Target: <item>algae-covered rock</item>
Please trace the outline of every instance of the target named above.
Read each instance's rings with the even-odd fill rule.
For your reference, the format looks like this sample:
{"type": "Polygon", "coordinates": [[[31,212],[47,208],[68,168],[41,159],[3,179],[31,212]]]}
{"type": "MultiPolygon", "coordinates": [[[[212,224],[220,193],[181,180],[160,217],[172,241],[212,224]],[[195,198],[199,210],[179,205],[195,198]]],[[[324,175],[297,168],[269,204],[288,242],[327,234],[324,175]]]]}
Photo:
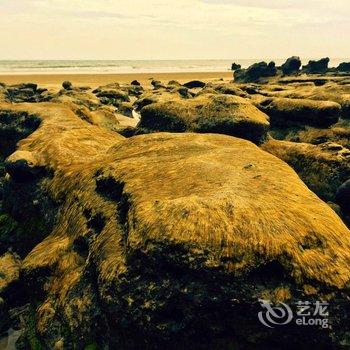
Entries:
{"type": "Polygon", "coordinates": [[[341,107],[338,103],[327,101],[317,101],[305,99],[273,98],[266,98],[259,102],[257,105],[260,109],[270,117],[271,126],[282,126],[284,127],[294,125],[311,125],[321,127],[327,127],[337,123],[341,114],[341,107]]]}
{"type": "Polygon", "coordinates": [[[338,144],[332,143],[325,143],[317,145],[284,141],[271,140],[262,145],[263,149],[271,153],[289,164],[298,174],[303,181],[307,184],[309,188],[324,200],[327,201],[336,202],[336,194],[338,189],[350,176],[350,150],[338,144]]]}
{"type": "Polygon", "coordinates": [[[40,119],[36,116],[28,113],[24,111],[18,112],[11,112],[3,108],[0,112],[0,155],[3,157],[7,157],[14,151],[16,147],[16,143],[21,139],[26,137],[36,130],[40,123],[40,119]]]}
{"type": "Polygon", "coordinates": [[[4,87],[5,91],[4,95],[5,95],[6,100],[16,103],[23,102],[43,102],[51,100],[52,97],[48,90],[43,88],[38,88],[37,84],[29,83],[20,84],[8,86],[4,87]]]}
{"type": "Polygon", "coordinates": [[[171,131],[176,132],[193,131],[203,133],[218,133],[236,136],[248,139],[257,142],[264,138],[269,126],[268,116],[261,112],[247,100],[237,96],[204,94],[192,99],[185,100],[179,99],[168,100],[150,104],[141,109],[141,120],[139,126],[149,130],[158,131],[171,131]]]}
{"type": "MultiPolygon", "coordinates": [[[[349,231],[332,209],[311,192],[288,165],[248,141],[224,135],[186,133],[182,134],[160,133],[123,138],[117,134],[87,123],[64,106],[48,104],[11,107],[16,112],[26,110],[39,116],[42,121],[40,128],[19,144],[19,152],[35,152],[42,166],[51,170],[34,188],[57,204],[55,209],[43,204],[45,210],[56,218],[47,235],[23,260],[21,281],[37,296],[37,305],[28,327],[35,328],[37,338],[44,348],[54,348],[55,344],[63,343],[65,347],[81,349],[94,343],[101,347],[134,349],[147,346],[151,348],[216,348],[220,343],[225,350],[235,346],[264,349],[277,337],[281,346],[311,346],[315,340],[325,349],[333,342],[331,331],[306,327],[302,329],[292,325],[269,331],[260,324],[256,316],[260,308],[258,300],[269,295],[284,295],[291,303],[311,298],[304,290],[315,290],[341,300],[350,280],[348,265],[350,254],[350,240],[349,231]]],[[[345,319],[333,332],[347,332],[345,319]]],[[[12,186],[12,193],[21,198],[23,190],[12,186]]],[[[22,203],[33,206],[33,201],[24,199],[22,203]]]]}
{"type": "MultiPolygon", "coordinates": [[[[151,348],[192,349],[243,348],[268,350],[276,338],[280,347],[308,347],[318,345],[320,349],[329,349],[345,341],[350,326],[338,307],[345,303],[350,280],[348,265],[350,257],[350,232],[334,211],[307,187],[287,164],[246,140],[220,134],[177,133],[158,133],[137,136],[126,139],[116,133],[88,123],[63,104],[25,104],[5,107],[10,115],[25,112],[38,117],[41,123],[38,129],[18,144],[18,155],[29,159],[30,153],[45,171],[34,181],[18,183],[9,175],[6,180],[8,205],[18,216],[25,207],[24,223],[31,212],[43,220],[46,234],[25,253],[19,280],[28,292],[31,311],[25,322],[33,343],[47,350],[59,346],[70,349],[82,349],[92,346],[127,349],[151,348]],[[287,300],[291,307],[299,300],[328,299],[334,320],[331,329],[301,327],[291,324],[281,328],[267,329],[259,321],[257,315],[261,308],[258,300],[266,297],[287,300]]],[[[232,108],[229,102],[246,111],[256,111],[250,103],[238,97],[222,95],[202,96],[197,98],[173,100],[178,110],[197,110],[205,116],[232,108]],[[195,100],[194,106],[186,104],[195,100]]]]}
{"type": "Polygon", "coordinates": [[[186,87],[190,89],[199,88],[203,88],[206,84],[205,82],[198,80],[194,80],[187,82],[183,85],[186,87]]]}

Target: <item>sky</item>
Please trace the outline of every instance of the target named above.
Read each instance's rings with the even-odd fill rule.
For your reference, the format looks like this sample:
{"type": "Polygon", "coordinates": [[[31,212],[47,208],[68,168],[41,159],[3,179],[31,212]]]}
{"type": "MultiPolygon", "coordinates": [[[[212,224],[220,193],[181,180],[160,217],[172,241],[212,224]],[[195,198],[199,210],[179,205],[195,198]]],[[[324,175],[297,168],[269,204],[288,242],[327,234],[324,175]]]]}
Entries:
{"type": "Polygon", "coordinates": [[[350,0],[170,0],[0,0],[0,59],[189,59],[279,58],[295,55],[310,58],[324,57],[343,58],[350,57],[350,0]]]}

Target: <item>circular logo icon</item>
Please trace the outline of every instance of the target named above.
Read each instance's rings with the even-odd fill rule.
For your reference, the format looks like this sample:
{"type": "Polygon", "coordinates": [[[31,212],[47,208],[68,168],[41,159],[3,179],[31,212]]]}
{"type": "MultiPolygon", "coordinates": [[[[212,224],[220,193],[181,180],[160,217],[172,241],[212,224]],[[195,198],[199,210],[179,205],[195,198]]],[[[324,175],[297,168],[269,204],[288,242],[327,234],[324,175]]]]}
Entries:
{"type": "Polygon", "coordinates": [[[283,303],[279,303],[278,306],[274,306],[270,301],[260,300],[260,304],[265,309],[257,314],[260,322],[267,327],[272,328],[276,326],[285,325],[291,322],[293,318],[293,313],[291,309],[287,304],[283,303]]]}

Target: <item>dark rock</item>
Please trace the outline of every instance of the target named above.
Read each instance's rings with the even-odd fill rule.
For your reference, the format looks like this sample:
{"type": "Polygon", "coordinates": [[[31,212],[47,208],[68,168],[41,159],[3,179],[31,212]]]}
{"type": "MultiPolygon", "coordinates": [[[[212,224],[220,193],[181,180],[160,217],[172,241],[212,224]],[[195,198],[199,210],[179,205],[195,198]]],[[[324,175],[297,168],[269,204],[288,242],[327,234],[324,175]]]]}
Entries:
{"type": "Polygon", "coordinates": [[[342,210],[348,214],[350,214],[350,179],[348,180],[340,186],[336,194],[336,201],[342,209],[342,210]]]}
{"type": "Polygon", "coordinates": [[[189,94],[189,92],[188,88],[183,86],[184,87],[180,87],[176,90],[182,97],[187,98],[193,96],[189,94]]]}
{"type": "Polygon", "coordinates": [[[137,86],[141,86],[141,83],[136,80],[133,80],[131,83],[131,85],[137,86]]]}
{"type": "Polygon", "coordinates": [[[236,71],[235,70],[241,69],[241,65],[236,63],[232,63],[231,68],[232,71],[236,71]]]}
{"type": "Polygon", "coordinates": [[[17,112],[2,110],[0,113],[0,156],[5,158],[15,151],[16,145],[18,141],[26,137],[36,130],[40,126],[41,121],[38,117],[34,115],[30,115],[25,112],[17,112]]]}
{"type": "Polygon", "coordinates": [[[31,83],[24,83],[22,84],[13,85],[10,87],[16,89],[20,90],[25,89],[29,89],[35,91],[37,90],[37,84],[31,83]]]}
{"type": "Polygon", "coordinates": [[[128,96],[124,91],[115,89],[108,89],[104,90],[101,90],[95,95],[101,99],[105,98],[104,99],[109,102],[106,104],[115,104],[116,101],[129,102],[130,100],[128,96]]]}
{"type": "Polygon", "coordinates": [[[322,74],[326,72],[327,72],[330,59],[327,57],[328,58],[323,58],[317,61],[312,60],[311,59],[307,65],[303,66],[302,71],[306,73],[317,74],[322,74]]]}
{"type": "Polygon", "coordinates": [[[348,100],[346,100],[341,103],[342,109],[342,118],[345,119],[350,119],[350,99],[348,100]]]}
{"type": "Polygon", "coordinates": [[[151,84],[154,88],[155,89],[165,88],[165,86],[161,83],[162,82],[157,80],[153,80],[152,79],[151,84]]]}
{"type": "Polygon", "coordinates": [[[325,79],[316,79],[314,80],[313,81],[314,85],[317,86],[322,86],[326,84],[327,82],[327,80],[325,79]]]}
{"type": "Polygon", "coordinates": [[[128,95],[137,97],[141,95],[144,91],[143,87],[140,85],[130,85],[132,84],[125,86],[121,88],[122,90],[123,91],[128,94],[128,95]]]}
{"type": "Polygon", "coordinates": [[[192,80],[194,81],[190,81],[182,85],[190,89],[195,88],[201,88],[205,87],[206,83],[203,82],[198,80],[192,80]]]}
{"type": "Polygon", "coordinates": [[[181,97],[186,98],[192,98],[193,96],[193,95],[189,90],[188,88],[179,84],[177,85],[173,84],[175,85],[169,85],[166,87],[166,91],[173,93],[178,93],[181,97]]]}
{"type": "Polygon", "coordinates": [[[236,81],[243,82],[254,82],[259,81],[260,78],[271,77],[276,75],[277,74],[277,70],[274,62],[270,62],[268,65],[266,62],[260,62],[252,65],[246,69],[239,69],[234,72],[234,78],[236,81]]]}
{"type": "Polygon", "coordinates": [[[48,91],[48,89],[44,88],[39,88],[35,91],[39,94],[41,94],[48,91]]]}
{"type": "Polygon", "coordinates": [[[5,97],[11,102],[17,103],[24,102],[42,102],[49,101],[52,97],[48,92],[47,94],[47,89],[38,89],[37,84],[27,83],[24,84],[20,84],[7,87],[5,93],[5,97]],[[46,94],[43,93],[46,92],[46,94]]]}
{"type": "Polygon", "coordinates": [[[342,62],[344,63],[340,63],[338,67],[336,69],[337,71],[342,72],[350,72],[350,62],[342,62]]]}
{"type": "Polygon", "coordinates": [[[42,171],[42,168],[39,166],[37,161],[32,153],[27,151],[17,151],[11,155],[5,162],[5,168],[6,172],[10,175],[13,180],[20,183],[30,181],[37,177],[42,171]]]}
{"type": "Polygon", "coordinates": [[[307,125],[319,127],[328,127],[338,122],[341,114],[341,107],[338,103],[329,101],[319,101],[308,99],[275,98],[274,98],[266,98],[257,105],[260,110],[267,114],[270,118],[271,125],[274,126],[281,127],[307,125]]]}
{"type": "Polygon", "coordinates": [[[67,81],[65,81],[62,83],[62,87],[66,90],[73,90],[73,86],[71,82],[67,81]]]}
{"type": "Polygon", "coordinates": [[[301,66],[301,62],[300,58],[296,56],[291,56],[293,57],[288,58],[285,63],[281,66],[284,75],[287,75],[296,74],[299,70],[301,66]]]}

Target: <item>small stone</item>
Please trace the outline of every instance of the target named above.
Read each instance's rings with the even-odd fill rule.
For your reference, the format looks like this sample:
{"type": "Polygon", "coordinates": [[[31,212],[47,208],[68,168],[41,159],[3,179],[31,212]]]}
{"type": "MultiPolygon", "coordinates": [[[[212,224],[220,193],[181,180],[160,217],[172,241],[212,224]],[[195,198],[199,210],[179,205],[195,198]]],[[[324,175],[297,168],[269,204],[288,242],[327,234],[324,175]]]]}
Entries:
{"type": "Polygon", "coordinates": [[[67,81],[65,81],[62,83],[62,87],[66,90],[73,90],[73,86],[71,82],[67,81]]]}

